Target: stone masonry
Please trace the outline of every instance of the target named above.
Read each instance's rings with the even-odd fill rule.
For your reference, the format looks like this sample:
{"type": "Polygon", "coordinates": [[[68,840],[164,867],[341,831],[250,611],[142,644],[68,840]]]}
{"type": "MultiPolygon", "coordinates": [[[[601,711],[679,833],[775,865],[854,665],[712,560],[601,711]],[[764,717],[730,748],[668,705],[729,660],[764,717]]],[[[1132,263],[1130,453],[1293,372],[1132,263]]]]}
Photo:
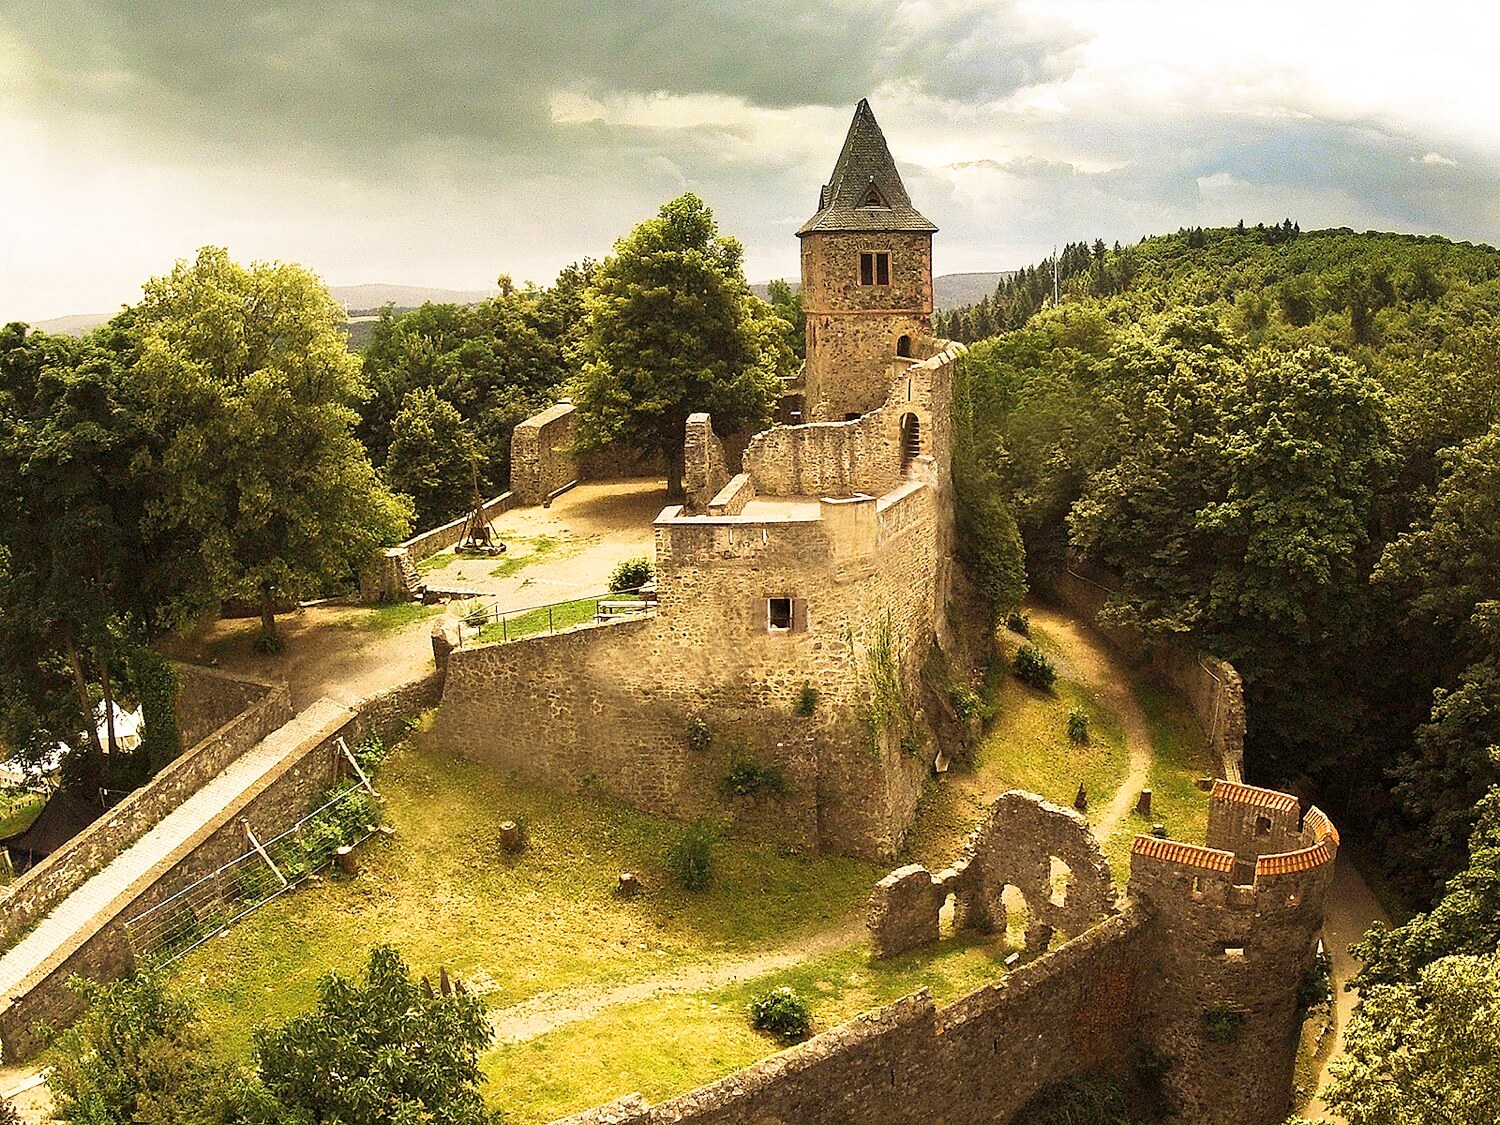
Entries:
{"type": "MultiPolygon", "coordinates": [[[[706,412],[691,415],[684,437],[686,503],[665,508],[655,522],[656,607],[636,621],[585,627],[567,635],[450,651],[436,732],[464,755],[568,788],[599,787],[648,811],[684,818],[715,816],[737,831],[853,854],[888,857],[898,849],[939,746],[924,713],[921,669],[934,648],[949,642],[952,550],[951,460],[953,371],[964,349],[926,335],[931,312],[930,225],[913,210],[867,104],[861,106],[818,214],[803,231],[804,292],[821,292],[860,263],[851,231],[884,240],[886,259],[827,335],[809,334],[808,372],[823,371],[839,390],[832,421],[774,427],[751,438],[736,476],[706,412]],[[757,765],[779,780],[754,794],[728,795],[724,778],[739,764],[757,765]],[[877,183],[884,211],[869,211],[849,176],[877,183]],[[863,329],[880,319],[896,335],[866,340],[863,329]],[[796,714],[806,690],[817,693],[813,714],[796,714]],[[893,320],[878,310],[895,300],[906,310],[893,320]]],[[[516,456],[538,460],[565,415],[540,415],[537,438],[516,433],[516,456]]],[[[511,480],[518,495],[525,489],[518,463],[511,480]]]]}
{"type": "MultiPolygon", "coordinates": [[[[991,883],[1031,884],[1027,910],[1044,910],[1049,897],[1041,872],[1068,854],[1081,877],[1069,892],[1084,895],[1067,923],[1082,929],[1049,953],[1044,943],[1027,943],[1041,956],[942,1009],[924,989],[715,1082],[653,1106],[634,1093],[552,1125],[838,1125],[864,1121],[895,1125],[1005,1125],[1037,1093],[1071,1078],[1106,1076],[1134,1082],[1146,1061],[1166,1068],[1163,1084],[1181,1125],[1278,1125],[1287,1115],[1296,1039],[1295,996],[1315,942],[1338,841],[1333,827],[1316,807],[1294,817],[1294,797],[1221,781],[1210,798],[1212,821],[1236,850],[1220,850],[1138,835],[1133,848],[1129,899],[1117,909],[1109,872],[1083,819],[1030,794],[1011,792],[999,798],[965,853],[966,868],[991,883]],[[1281,841],[1296,847],[1275,855],[1257,851],[1264,811],[1276,812],[1281,841]],[[1246,855],[1256,855],[1248,884],[1234,874],[1246,855]]],[[[869,919],[877,957],[938,942],[938,886],[964,878],[957,865],[937,877],[914,865],[890,873],[872,893],[869,919]]]]}

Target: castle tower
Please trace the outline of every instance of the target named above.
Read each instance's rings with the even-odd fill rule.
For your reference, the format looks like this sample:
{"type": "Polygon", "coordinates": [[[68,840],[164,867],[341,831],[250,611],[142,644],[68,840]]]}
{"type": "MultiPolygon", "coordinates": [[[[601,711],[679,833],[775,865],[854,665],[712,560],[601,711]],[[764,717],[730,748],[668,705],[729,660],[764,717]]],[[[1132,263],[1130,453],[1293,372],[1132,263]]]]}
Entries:
{"type": "Polygon", "coordinates": [[[1300,986],[1314,963],[1339,837],[1329,820],[1316,806],[1303,811],[1293,795],[1217,780],[1211,796],[1207,848],[1149,836],[1136,836],[1131,857],[1130,894],[1151,903],[1155,917],[1142,1010],[1142,1036],[1165,1068],[1163,1084],[1184,1119],[1202,1125],[1278,1125],[1288,1116],[1298,1034],[1300,986]]]}
{"type": "Polygon", "coordinates": [[[860,100],[830,181],[820,191],[818,212],[797,231],[801,242],[802,302],[806,317],[805,412],[808,421],[837,421],[881,407],[889,395],[893,362],[913,354],[913,344],[930,334],[933,299],[931,244],[936,227],[913,207],[868,101],[860,100]]]}

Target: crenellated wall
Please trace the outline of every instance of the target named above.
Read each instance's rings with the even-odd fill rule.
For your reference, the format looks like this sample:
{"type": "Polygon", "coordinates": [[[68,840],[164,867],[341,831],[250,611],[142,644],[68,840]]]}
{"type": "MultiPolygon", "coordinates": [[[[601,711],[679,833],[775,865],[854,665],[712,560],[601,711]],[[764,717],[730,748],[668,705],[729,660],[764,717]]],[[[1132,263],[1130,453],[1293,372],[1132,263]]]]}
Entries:
{"type": "Polygon", "coordinates": [[[938,1008],[926,989],[854,1019],[714,1083],[650,1107],[636,1094],[553,1123],[555,1125],[846,1125],[868,1122],[884,1125],[976,1125],[1005,1122],[1040,1090],[1080,1073],[1130,1074],[1137,1056],[1134,1011],[1139,982],[1149,972],[1143,955],[1149,928],[1149,913],[1137,905],[947,1007],[938,1008]]]}

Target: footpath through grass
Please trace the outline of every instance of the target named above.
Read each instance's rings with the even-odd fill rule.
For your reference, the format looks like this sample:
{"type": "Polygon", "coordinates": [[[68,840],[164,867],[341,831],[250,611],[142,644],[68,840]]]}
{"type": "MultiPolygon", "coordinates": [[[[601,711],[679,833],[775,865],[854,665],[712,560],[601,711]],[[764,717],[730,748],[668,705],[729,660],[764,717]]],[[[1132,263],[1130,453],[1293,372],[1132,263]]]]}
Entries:
{"type": "Polygon", "coordinates": [[[795,967],[711,989],[663,996],[617,1007],[526,1042],[493,1048],[482,1061],[488,1075],[487,1098],[518,1125],[536,1125],[636,1091],[653,1103],[715,1080],[782,1049],[783,1044],[751,1028],[746,1012],[752,999],[767,989],[789,985],[811,1002],[815,1034],[923,987],[931,987],[938,1004],[950,1002],[1005,975],[1004,958],[1016,950],[999,938],[965,934],[944,940],[939,946],[882,962],[872,962],[866,942],[807,960],[795,967]]]}
{"type": "Polygon", "coordinates": [[[255,1024],[281,1021],[313,1004],[317,978],[330,969],[357,972],[373,943],[391,941],[417,972],[432,974],[444,967],[498,1008],[547,991],[611,984],[772,948],[827,930],[857,926],[871,887],[884,870],[852,859],[788,855],[775,847],[724,841],[716,851],[716,881],[709,891],[694,896],[672,886],[661,864],[681,825],[637,813],[607,798],[554,794],[445,754],[420,735],[389,757],[376,780],[396,835],[364,845],[357,879],[320,881],[274,901],[174,965],[172,977],[198,1003],[208,1032],[232,1053],[247,1056],[255,1024]],[[505,818],[523,822],[531,842],[526,851],[514,858],[500,851],[495,828],[505,818]],[[646,890],[637,899],[621,900],[612,891],[622,870],[637,872],[646,890]]]}

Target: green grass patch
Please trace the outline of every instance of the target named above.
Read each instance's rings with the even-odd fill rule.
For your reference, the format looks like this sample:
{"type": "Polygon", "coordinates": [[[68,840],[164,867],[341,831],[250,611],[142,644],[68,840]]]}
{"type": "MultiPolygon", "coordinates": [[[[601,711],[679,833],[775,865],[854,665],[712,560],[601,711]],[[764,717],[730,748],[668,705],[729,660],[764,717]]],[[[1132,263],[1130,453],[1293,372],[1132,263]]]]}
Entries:
{"type": "Polygon", "coordinates": [[[458,554],[451,550],[445,550],[427,556],[417,561],[416,568],[419,576],[425,576],[447,568],[459,560],[458,554]]]}
{"type": "Polygon", "coordinates": [[[473,643],[480,644],[560,631],[593,622],[597,611],[598,597],[590,597],[506,614],[503,621],[491,622],[482,628],[473,643]]]}
{"type": "Polygon", "coordinates": [[[1128,755],[1117,716],[1099,705],[1083,686],[1066,678],[1067,663],[1059,660],[1059,675],[1052,692],[1041,692],[1019,683],[1012,675],[1001,676],[995,684],[994,719],[986,731],[968,768],[955,767],[945,778],[929,784],[919,804],[917,818],[903,847],[903,858],[937,870],[957,858],[964,841],[994,797],[1011,788],[1034,792],[1055,803],[1072,808],[1080,780],[1088,788],[1090,811],[1096,813],[1107,805],[1128,774],[1128,755]],[[1069,713],[1077,707],[1089,717],[1090,741],[1080,746],[1068,737],[1069,713]]]}
{"type": "Polygon", "coordinates": [[[371,607],[357,609],[350,618],[340,623],[340,627],[357,631],[367,631],[384,634],[402,631],[417,622],[443,613],[445,608],[442,604],[426,605],[411,601],[385,603],[371,607]]]}
{"type": "Polygon", "coordinates": [[[1153,758],[1149,785],[1152,791],[1153,810],[1150,819],[1131,814],[1120,830],[1103,847],[1118,882],[1123,886],[1128,876],[1130,847],[1136,833],[1150,833],[1153,823],[1164,823],[1171,838],[1200,845],[1207,838],[1208,794],[1196,787],[1198,778],[1214,775],[1216,767],[1208,748],[1207,738],[1185,700],[1168,685],[1151,680],[1137,688],[1137,698],[1150,726],[1153,749],[1153,758]]]}
{"type": "Polygon", "coordinates": [[[930,987],[939,1003],[949,1002],[1004,975],[1003,959],[1014,950],[999,939],[967,934],[946,939],[937,946],[883,962],[873,962],[864,943],[813,958],[794,967],[695,992],[665,994],[647,1001],[619,1005],[530,1041],[491,1049],[482,1060],[488,1076],[486,1095],[491,1104],[505,1109],[516,1125],[542,1123],[636,1091],[653,1103],[714,1080],[781,1050],[781,1042],[751,1028],[747,1007],[756,996],[770,988],[789,987],[811,1001],[814,1034],[924,987],[930,987]]]}
{"type": "Polygon", "coordinates": [[[394,837],[377,837],[363,847],[358,878],[312,883],[267,905],[174,965],[171,977],[199,1004],[207,1031],[235,1056],[247,1057],[255,1023],[284,1020],[314,1002],[316,980],[330,968],[353,974],[377,941],[393,942],[417,972],[432,974],[442,965],[494,1005],[508,1005],[544,991],[623,981],[785,944],[831,928],[858,925],[871,887],[885,869],[844,858],[786,856],[778,848],[725,840],[715,851],[715,882],[701,894],[673,887],[663,866],[665,853],[682,826],[635,812],[601,795],[567,796],[524,784],[493,769],[444,754],[420,734],[389,756],[377,779],[394,837]],[[506,855],[497,843],[497,823],[508,818],[526,824],[528,848],[517,856],[506,855]],[[619,871],[635,871],[645,888],[637,898],[621,899],[613,893],[619,871]]]}
{"type": "Polygon", "coordinates": [[[510,577],[527,567],[545,561],[549,558],[560,557],[564,547],[572,547],[552,535],[540,535],[533,537],[516,536],[506,539],[506,558],[489,572],[491,577],[502,578],[510,577]]]}
{"type": "Polygon", "coordinates": [[[205,657],[211,661],[216,661],[231,653],[248,649],[260,635],[260,626],[257,622],[238,625],[224,631],[222,635],[209,642],[204,648],[205,657]]]}
{"type": "Polygon", "coordinates": [[[19,789],[0,790],[0,840],[8,838],[26,830],[34,821],[45,805],[46,799],[44,795],[19,789]]]}

